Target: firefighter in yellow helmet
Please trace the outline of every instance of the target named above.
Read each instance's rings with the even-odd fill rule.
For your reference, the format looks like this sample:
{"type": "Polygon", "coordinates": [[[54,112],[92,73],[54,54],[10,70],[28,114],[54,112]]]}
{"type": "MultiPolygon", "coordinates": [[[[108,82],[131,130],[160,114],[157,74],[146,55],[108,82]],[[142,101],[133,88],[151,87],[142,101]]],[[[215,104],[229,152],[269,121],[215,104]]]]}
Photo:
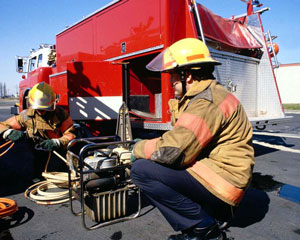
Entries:
{"type": "Polygon", "coordinates": [[[172,99],[169,103],[172,120],[173,129],[164,133],[161,137],[149,140],[143,140],[136,143],[133,149],[131,175],[132,180],[161,212],[175,231],[181,231],[182,233],[170,236],[169,240],[183,239],[187,240],[218,239],[223,239],[224,235],[223,229],[225,225],[233,216],[234,209],[239,204],[250,181],[254,164],[254,153],[252,145],[252,127],[241,104],[235,96],[218,83],[213,75],[214,66],[221,64],[212,58],[207,47],[202,41],[192,38],[187,38],[176,42],[158,55],[146,66],[150,70],[155,71],[168,72],[177,99],[172,99]]]}
{"type": "Polygon", "coordinates": [[[5,121],[0,123],[0,134],[4,139],[8,139],[14,142],[19,142],[17,141],[28,139],[36,146],[38,145],[40,149],[46,151],[61,150],[65,150],[68,143],[76,137],[72,119],[70,117],[62,108],[56,106],[57,100],[58,100],[56,94],[51,87],[44,81],[33,86],[28,95],[29,108],[24,110],[18,115],[11,117],[5,121]]]}

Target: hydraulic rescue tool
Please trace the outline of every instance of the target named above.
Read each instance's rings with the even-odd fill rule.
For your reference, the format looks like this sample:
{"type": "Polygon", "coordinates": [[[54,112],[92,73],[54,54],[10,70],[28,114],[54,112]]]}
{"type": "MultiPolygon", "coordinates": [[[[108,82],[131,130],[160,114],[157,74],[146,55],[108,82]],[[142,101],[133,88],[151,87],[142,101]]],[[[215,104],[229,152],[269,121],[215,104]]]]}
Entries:
{"type": "Polygon", "coordinates": [[[69,162],[69,193],[72,213],[76,215],[81,215],[84,227],[90,230],[114,223],[135,218],[139,216],[141,209],[141,202],[140,191],[132,182],[130,178],[130,169],[131,165],[130,160],[131,153],[128,146],[135,143],[132,139],[128,108],[124,102],[120,108],[115,136],[109,136],[101,137],[76,139],[70,142],[68,146],[67,159],[69,162]],[[81,207],[79,212],[74,211],[73,197],[81,202],[81,207]],[[80,181],[71,179],[71,172],[75,172],[77,178],[78,176],[80,181]],[[92,220],[95,224],[87,224],[86,214],[92,220]],[[135,208],[131,214],[132,210],[129,206],[135,208]],[[80,184],[73,184],[77,181],[80,184]]]}

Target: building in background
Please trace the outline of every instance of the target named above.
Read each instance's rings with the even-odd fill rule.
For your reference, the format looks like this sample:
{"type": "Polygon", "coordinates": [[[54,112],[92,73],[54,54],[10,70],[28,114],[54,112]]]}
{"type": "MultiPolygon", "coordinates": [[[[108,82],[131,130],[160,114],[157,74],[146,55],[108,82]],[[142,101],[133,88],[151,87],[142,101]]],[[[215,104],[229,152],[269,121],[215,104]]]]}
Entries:
{"type": "Polygon", "coordinates": [[[275,68],[275,73],[279,90],[281,98],[283,104],[295,104],[295,103],[299,104],[300,102],[300,63],[295,63],[293,64],[280,64],[279,68],[275,68]]]}

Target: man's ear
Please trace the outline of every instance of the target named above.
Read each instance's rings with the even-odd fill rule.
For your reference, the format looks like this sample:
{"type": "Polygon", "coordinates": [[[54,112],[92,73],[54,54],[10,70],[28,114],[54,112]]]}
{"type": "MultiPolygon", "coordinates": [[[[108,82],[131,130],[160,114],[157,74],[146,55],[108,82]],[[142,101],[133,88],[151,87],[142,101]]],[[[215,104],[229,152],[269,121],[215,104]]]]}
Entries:
{"type": "Polygon", "coordinates": [[[186,82],[190,84],[193,82],[192,74],[190,72],[186,72],[186,82]]]}

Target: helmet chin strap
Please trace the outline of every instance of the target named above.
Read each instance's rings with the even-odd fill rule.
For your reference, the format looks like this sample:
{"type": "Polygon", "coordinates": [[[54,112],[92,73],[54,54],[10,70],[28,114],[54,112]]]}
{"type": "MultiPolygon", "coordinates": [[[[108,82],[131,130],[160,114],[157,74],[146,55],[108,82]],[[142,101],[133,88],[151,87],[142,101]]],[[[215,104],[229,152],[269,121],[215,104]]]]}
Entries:
{"type": "Polygon", "coordinates": [[[185,70],[180,70],[180,80],[182,84],[182,97],[185,95],[186,91],[186,81],[185,77],[186,73],[185,75],[185,70]]]}

